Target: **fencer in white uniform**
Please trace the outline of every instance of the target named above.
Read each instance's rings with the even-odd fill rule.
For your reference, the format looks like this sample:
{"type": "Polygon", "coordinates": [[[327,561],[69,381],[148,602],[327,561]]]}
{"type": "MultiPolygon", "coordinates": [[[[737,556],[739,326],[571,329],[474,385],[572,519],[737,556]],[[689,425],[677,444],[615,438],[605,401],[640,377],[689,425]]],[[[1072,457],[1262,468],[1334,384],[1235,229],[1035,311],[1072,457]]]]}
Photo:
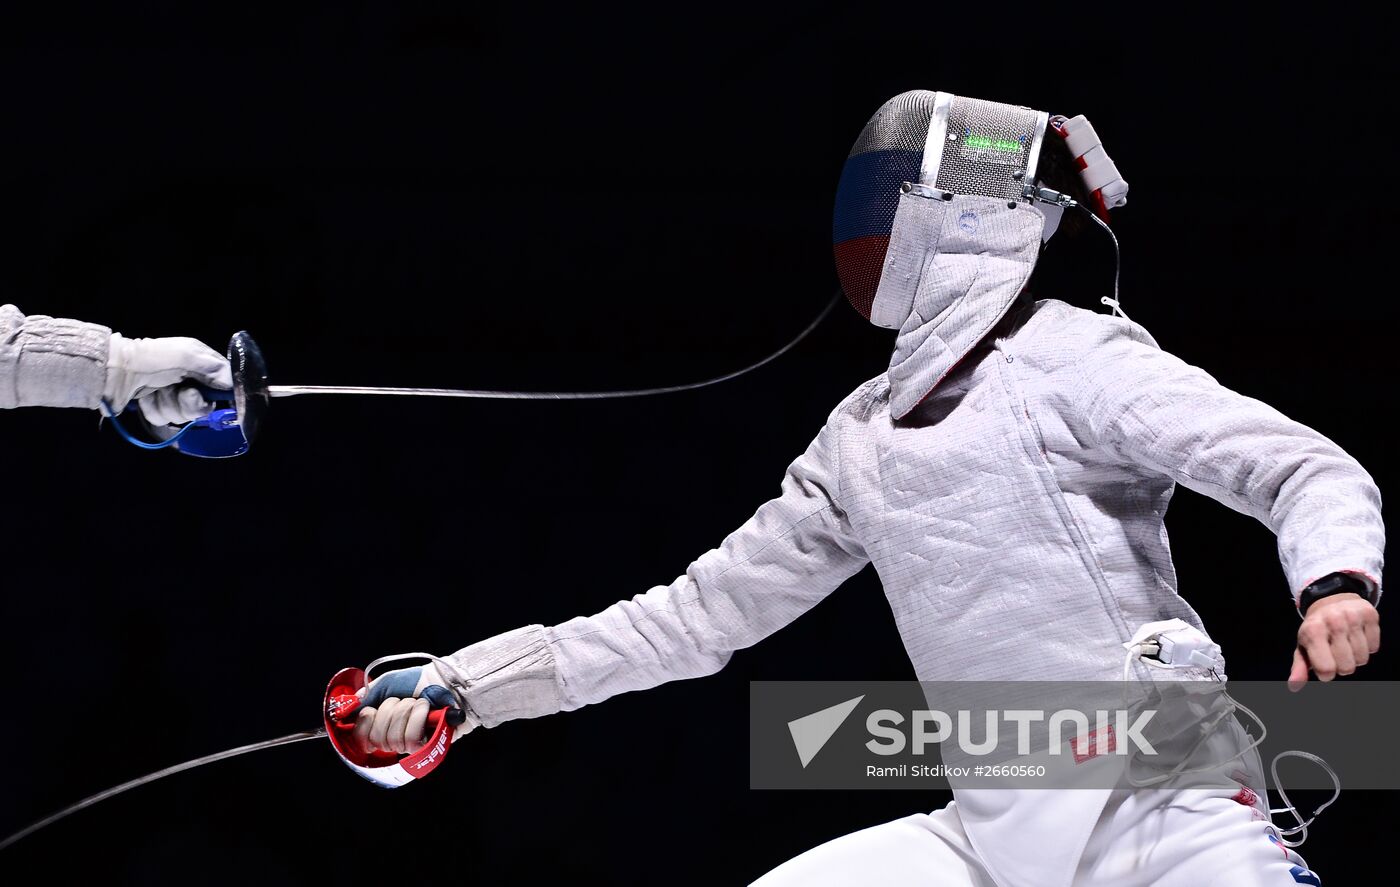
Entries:
{"type": "MultiPolygon", "coordinates": [[[[530,625],[468,646],[436,665],[391,672],[370,687],[375,705],[362,711],[356,732],[369,747],[402,751],[418,746],[427,703],[409,697],[429,685],[451,686],[469,716],[461,731],[578,708],[626,692],[717,672],[731,656],[791,622],[868,563],[876,568],[920,681],[1121,680],[1125,642],[1145,623],[1174,618],[1203,631],[1199,617],[1179,594],[1162,517],[1178,483],[1262,522],[1276,535],[1283,571],[1296,603],[1312,604],[1300,630],[1297,666],[1326,678],[1361,666],[1380,643],[1376,619],[1384,544],[1379,491],[1368,472],[1331,440],[1161,349],[1146,329],[1129,319],[1028,296],[1026,288],[1056,206],[891,184],[887,244],[856,244],[878,254],[872,279],[842,275],[849,296],[872,321],[898,330],[888,371],[862,384],[832,411],[807,450],[788,467],[779,494],[671,583],[555,626],[530,625]],[[1309,601],[1303,592],[1330,576],[1345,576],[1352,590],[1309,601]]],[[[784,864],[758,882],[763,885],[927,884],[1062,887],[1073,884],[1287,885],[1320,883],[1270,825],[1263,791],[1190,790],[955,791],[955,803],[837,839],[784,864]]],[[[892,99],[868,125],[851,156],[911,151],[915,185],[935,93],[917,93],[892,99]],[[913,115],[917,138],[905,145],[887,141],[913,115]]],[[[1125,188],[1094,138],[1065,141],[1092,178],[1084,198],[1118,206],[1125,188]]],[[[1076,123],[1057,118],[1045,150],[1056,150],[1076,123]]]]}
{"type": "Polygon", "coordinates": [[[145,419],[154,427],[182,424],[208,414],[214,407],[201,396],[197,384],[226,391],[233,387],[230,363],[214,349],[189,337],[127,338],[99,324],[41,315],[24,315],[16,306],[0,304],[0,409],[33,406],[102,409],[103,400],[118,414],[135,400],[145,419]]]}

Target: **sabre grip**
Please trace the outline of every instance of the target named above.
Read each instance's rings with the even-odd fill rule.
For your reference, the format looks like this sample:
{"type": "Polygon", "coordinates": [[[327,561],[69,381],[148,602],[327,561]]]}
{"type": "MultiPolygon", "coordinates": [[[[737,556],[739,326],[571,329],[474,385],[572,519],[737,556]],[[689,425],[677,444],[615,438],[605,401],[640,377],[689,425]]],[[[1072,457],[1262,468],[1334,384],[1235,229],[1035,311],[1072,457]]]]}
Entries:
{"type": "MultiPolygon", "coordinates": [[[[359,712],[364,708],[369,706],[353,694],[346,693],[330,697],[327,704],[327,713],[338,727],[345,730],[352,729],[359,712]]],[[[449,716],[452,710],[445,707],[434,707],[427,716],[429,732],[441,721],[449,716]]],[[[449,718],[449,726],[455,726],[449,718]]]]}
{"type": "Polygon", "coordinates": [[[195,386],[205,400],[211,402],[233,402],[235,399],[234,391],[230,390],[215,389],[201,384],[195,386]]]}
{"type": "MultiPolygon", "coordinates": [[[[361,699],[349,686],[339,686],[332,689],[326,699],[326,716],[337,730],[348,732],[354,729],[358,715],[365,707],[377,707],[386,699],[396,695],[392,693],[384,694],[375,693],[375,699],[361,699]]],[[[426,689],[420,697],[428,700],[432,708],[427,717],[425,738],[430,737],[442,721],[446,720],[449,727],[460,725],[460,719],[454,723],[453,716],[461,711],[448,705],[440,705],[435,699],[439,694],[426,692],[446,689],[434,686],[426,689]]],[[[412,698],[411,694],[401,698],[412,698]]]]}
{"type": "MultiPolygon", "coordinates": [[[[231,403],[235,401],[235,391],[217,389],[201,384],[194,384],[193,386],[204,400],[213,403],[231,403]]],[[[124,412],[133,413],[138,412],[138,401],[134,399],[127,404],[124,412]]]]}

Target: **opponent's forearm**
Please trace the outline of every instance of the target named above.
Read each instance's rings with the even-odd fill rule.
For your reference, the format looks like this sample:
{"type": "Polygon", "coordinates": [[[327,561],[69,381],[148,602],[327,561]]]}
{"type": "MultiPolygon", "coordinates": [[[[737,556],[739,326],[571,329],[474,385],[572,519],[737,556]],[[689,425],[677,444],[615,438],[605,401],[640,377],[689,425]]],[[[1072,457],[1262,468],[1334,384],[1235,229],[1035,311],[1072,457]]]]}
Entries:
{"type": "Polygon", "coordinates": [[[40,315],[26,316],[13,305],[2,305],[0,309],[0,408],[35,406],[96,408],[102,398],[106,379],[111,330],[101,325],[40,315]]]}

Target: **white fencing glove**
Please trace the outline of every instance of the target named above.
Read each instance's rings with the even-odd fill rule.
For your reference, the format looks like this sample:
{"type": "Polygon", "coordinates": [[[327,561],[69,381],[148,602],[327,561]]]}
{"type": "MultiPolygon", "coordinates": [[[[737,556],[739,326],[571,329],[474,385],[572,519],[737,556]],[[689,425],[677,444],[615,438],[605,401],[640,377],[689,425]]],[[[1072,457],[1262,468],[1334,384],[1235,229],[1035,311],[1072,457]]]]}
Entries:
{"type": "Polygon", "coordinates": [[[180,424],[206,415],[214,409],[189,382],[202,384],[214,389],[229,390],[234,386],[230,366],[224,356],[196,339],[185,337],[145,339],[129,339],[113,332],[110,342],[104,397],[114,412],[120,413],[133,399],[137,400],[142,413],[153,426],[180,424]]]}
{"type": "Polygon", "coordinates": [[[471,731],[478,724],[466,711],[435,666],[431,664],[385,672],[362,691],[362,708],[357,712],[353,737],[365,752],[381,751],[402,754],[412,753],[424,745],[430,732],[426,730],[427,716],[432,709],[447,706],[462,712],[464,721],[453,729],[453,741],[471,731]]]}

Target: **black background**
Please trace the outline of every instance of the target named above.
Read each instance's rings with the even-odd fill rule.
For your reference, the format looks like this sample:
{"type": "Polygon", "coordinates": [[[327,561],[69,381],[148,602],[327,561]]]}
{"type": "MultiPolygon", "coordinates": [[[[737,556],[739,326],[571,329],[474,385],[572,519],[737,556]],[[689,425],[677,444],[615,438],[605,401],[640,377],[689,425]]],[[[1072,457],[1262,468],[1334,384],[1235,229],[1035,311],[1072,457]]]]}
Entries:
{"type": "MultiPolygon", "coordinates": [[[[807,323],[836,288],[828,231],[835,184],[849,146],[870,113],[895,92],[926,87],[1090,116],[1133,189],[1114,226],[1124,246],[1123,306],[1170,351],[1334,438],[1390,489],[1394,115],[1389,112],[1393,54],[1371,22],[1300,21],[1267,34],[1256,21],[1128,22],[1032,11],[969,25],[910,7],[807,14],[506,10],[440,3],[290,13],[193,13],[176,6],[46,12],[0,31],[0,297],[28,311],[98,321],[132,336],[195,335],[220,347],[234,329],[252,330],[280,383],[590,389],[673,383],[715,375],[762,356],[807,323]]],[[[337,399],[278,401],[252,454],[222,463],[133,450],[85,411],[20,410],[4,416],[4,787],[0,832],[130,776],[211,751],[315,726],[323,682],[338,668],[409,649],[445,652],[527,622],[555,623],[669,581],[754,511],[842,396],[884,367],[892,339],[843,306],[789,357],[733,384],[663,399],[573,404],[337,399]]],[[[472,734],[429,781],[391,794],[354,778],[321,743],[274,750],[176,777],[82,813],[2,854],[7,882],[356,883],[450,872],[475,883],[740,883],[835,835],[942,804],[946,798],[902,792],[751,792],[747,787],[747,681],[913,677],[875,575],[866,570],[809,614],[706,680],[677,683],[573,713],[472,734]]],[[[1234,678],[1284,680],[1297,623],[1266,527],[1183,490],[1168,516],[1182,588],[1226,650],[1234,678]]],[[[1318,824],[1306,856],[1330,880],[1384,841],[1384,793],[1351,791],[1318,824]]],[[[1111,287],[1111,250],[1092,232],[1054,249],[1039,292],[1093,309],[1111,287]]],[[[1383,653],[1364,677],[1397,676],[1383,653]]]]}

